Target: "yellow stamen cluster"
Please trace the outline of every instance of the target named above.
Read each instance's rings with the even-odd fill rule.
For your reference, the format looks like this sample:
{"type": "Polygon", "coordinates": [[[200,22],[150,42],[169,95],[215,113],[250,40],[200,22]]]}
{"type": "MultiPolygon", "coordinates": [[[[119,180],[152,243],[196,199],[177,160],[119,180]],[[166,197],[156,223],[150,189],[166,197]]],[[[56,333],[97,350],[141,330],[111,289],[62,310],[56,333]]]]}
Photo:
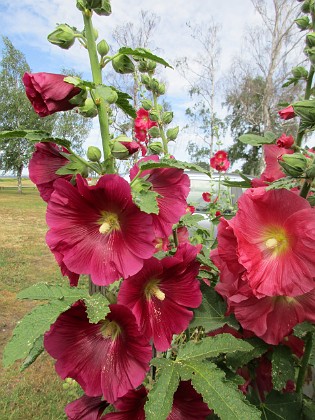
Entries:
{"type": "Polygon", "coordinates": [[[108,234],[112,232],[114,230],[119,230],[120,228],[118,216],[117,214],[111,212],[103,211],[101,217],[98,222],[99,226],[100,224],[99,231],[102,234],[108,234]]]}
{"type": "Polygon", "coordinates": [[[110,337],[114,340],[115,339],[118,337],[121,332],[121,328],[120,327],[115,321],[110,321],[106,320],[102,322],[101,331],[102,334],[105,338],[110,337]]]}
{"type": "Polygon", "coordinates": [[[285,229],[279,226],[274,226],[269,228],[264,232],[263,238],[263,249],[269,251],[272,256],[277,256],[287,251],[290,246],[290,239],[288,234],[285,229]]]}
{"type": "Polygon", "coordinates": [[[154,296],[158,299],[162,301],[165,299],[165,294],[163,291],[162,292],[158,286],[158,280],[152,280],[146,285],[145,290],[146,299],[149,300],[154,296]]]}

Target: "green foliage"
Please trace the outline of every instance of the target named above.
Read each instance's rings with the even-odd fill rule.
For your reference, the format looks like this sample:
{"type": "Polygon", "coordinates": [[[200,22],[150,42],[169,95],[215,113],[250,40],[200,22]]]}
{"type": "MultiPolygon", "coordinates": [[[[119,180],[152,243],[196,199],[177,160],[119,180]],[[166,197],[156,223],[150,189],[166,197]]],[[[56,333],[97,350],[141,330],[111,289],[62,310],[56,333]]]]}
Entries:
{"type": "Polygon", "coordinates": [[[155,62],[163,65],[166,67],[172,68],[173,67],[169,64],[162,58],[151,53],[151,52],[144,48],[138,48],[134,49],[127,47],[123,47],[119,49],[118,54],[130,55],[135,58],[142,58],[151,60],[155,62]]]}
{"type": "Polygon", "coordinates": [[[194,214],[188,213],[184,215],[183,215],[180,220],[180,223],[186,226],[187,227],[197,227],[199,222],[203,220],[204,220],[204,218],[203,216],[199,214],[194,214]]]}
{"type": "Polygon", "coordinates": [[[159,168],[169,168],[186,169],[195,171],[206,174],[210,177],[211,177],[211,175],[209,171],[204,169],[198,165],[192,163],[184,162],[179,161],[175,159],[162,158],[159,162],[151,161],[144,161],[139,163],[139,168],[143,171],[148,169],[159,168]]]}
{"type": "Polygon", "coordinates": [[[84,299],[86,306],[86,310],[88,318],[91,323],[97,323],[105,318],[106,316],[109,312],[109,307],[108,307],[110,302],[108,300],[105,296],[99,293],[97,293],[84,299]]]}
{"type": "Polygon", "coordinates": [[[130,103],[129,100],[132,99],[131,96],[126,93],[122,92],[111,86],[112,89],[117,93],[118,97],[118,98],[115,103],[115,105],[119,108],[126,114],[132,118],[136,118],[136,112],[134,108],[130,103]]]}
{"type": "Polygon", "coordinates": [[[227,355],[226,360],[228,366],[235,370],[238,368],[243,366],[247,364],[252,360],[259,357],[265,353],[266,353],[269,347],[266,343],[261,340],[257,338],[252,338],[245,340],[252,345],[252,349],[246,353],[237,351],[235,353],[227,355]]]}
{"type": "Polygon", "coordinates": [[[275,390],[281,391],[285,387],[288,380],[295,380],[294,360],[290,349],[286,346],[281,346],[281,345],[274,348],[272,356],[272,379],[273,385],[275,390]]]}
{"type": "Polygon", "coordinates": [[[275,138],[274,136],[268,136],[264,137],[251,133],[247,133],[249,134],[244,134],[239,137],[239,141],[240,141],[243,143],[253,146],[259,146],[265,144],[270,144],[274,142],[275,138]]]}
{"type": "Polygon", "coordinates": [[[11,130],[9,131],[0,131],[0,140],[9,139],[15,139],[16,143],[22,139],[27,139],[30,143],[45,142],[52,142],[61,146],[68,148],[71,146],[71,142],[63,138],[57,138],[53,137],[48,133],[44,131],[40,130],[11,130]]]}
{"type": "Polygon", "coordinates": [[[159,209],[157,201],[159,194],[154,191],[150,189],[153,185],[151,183],[142,178],[137,178],[134,183],[131,184],[132,192],[132,197],[135,204],[143,211],[150,214],[150,213],[157,214],[159,213],[159,209]]]}
{"type": "Polygon", "coordinates": [[[299,395],[290,393],[282,394],[276,391],[272,391],[267,397],[265,402],[261,403],[260,408],[262,412],[262,420],[293,420],[302,419],[302,403],[299,395]]]}

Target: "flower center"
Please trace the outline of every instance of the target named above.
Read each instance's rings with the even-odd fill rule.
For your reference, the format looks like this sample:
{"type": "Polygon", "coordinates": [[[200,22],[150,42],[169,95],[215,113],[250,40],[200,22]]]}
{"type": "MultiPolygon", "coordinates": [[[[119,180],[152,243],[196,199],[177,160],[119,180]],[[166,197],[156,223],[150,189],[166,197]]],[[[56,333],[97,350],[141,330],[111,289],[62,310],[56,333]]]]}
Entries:
{"type": "Polygon", "coordinates": [[[152,280],[146,285],[145,290],[145,295],[147,300],[149,300],[154,296],[158,299],[162,301],[165,299],[165,293],[159,289],[158,284],[159,284],[158,280],[152,280]]]}
{"type": "Polygon", "coordinates": [[[101,217],[98,222],[100,226],[98,231],[102,234],[108,234],[112,232],[114,230],[119,230],[120,226],[118,216],[117,214],[110,212],[105,211],[101,213],[101,217]]]}
{"type": "Polygon", "coordinates": [[[275,226],[277,227],[272,227],[267,229],[263,235],[263,239],[264,249],[270,252],[272,256],[276,256],[283,253],[287,251],[290,245],[290,239],[286,231],[281,227],[275,226]]]}
{"type": "Polygon", "coordinates": [[[109,337],[113,339],[114,340],[120,335],[121,331],[121,329],[119,325],[114,321],[103,320],[101,327],[101,331],[102,335],[106,338],[109,337]]]}

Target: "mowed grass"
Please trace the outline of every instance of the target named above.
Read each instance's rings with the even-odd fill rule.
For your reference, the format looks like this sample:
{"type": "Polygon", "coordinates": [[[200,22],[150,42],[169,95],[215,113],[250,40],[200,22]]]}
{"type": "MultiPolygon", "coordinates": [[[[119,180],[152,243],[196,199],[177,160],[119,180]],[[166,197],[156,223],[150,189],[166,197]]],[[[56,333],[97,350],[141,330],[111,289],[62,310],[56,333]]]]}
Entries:
{"type": "MultiPolygon", "coordinates": [[[[18,194],[16,188],[16,181],[4,179],[0,179],[0,308],[0,350],[1,360],[4,346],[11,336],[16,323],[34,306],[34,302],[16,300],[16,293],[21,290],[37,282],[45,282],[63,284],[67,279],[63,279],[53,256],[45,243],[45,236],[47,229],[45,219],[46,203],[42,201],[37,191],[32,185],[30,181],[24,182],[30,188],[25,188],[22,194],[18,194]]],[[[55,372],[53,359],[44,352],[33,365],[23,372],[19,371],[20,363],[16,362],[12,367],[5,369],[0,365],[0,420],[36,419],[41,420],[52,420],[65,419],[64,408],[66,404],[77,397],[77,390],[73,390],[73,394],[63,389],[63,382],[55,372]]]]}

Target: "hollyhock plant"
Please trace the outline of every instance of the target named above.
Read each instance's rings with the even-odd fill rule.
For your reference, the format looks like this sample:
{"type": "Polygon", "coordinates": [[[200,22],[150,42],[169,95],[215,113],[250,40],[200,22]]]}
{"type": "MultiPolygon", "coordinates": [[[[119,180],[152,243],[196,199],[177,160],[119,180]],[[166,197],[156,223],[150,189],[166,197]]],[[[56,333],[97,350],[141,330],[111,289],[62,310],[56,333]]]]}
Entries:
{"type": "Polygon", "coordinates": [[[286,120],[287,120],[291,119],[295,117],[295,114],[293,106],[289,106],[279,111],[278,112],[279,115],[281,119],[286,120]]]}
{"type": "Polygon", "coordinates": [[[146,110],[142,108],[141,108],[136,112],[137,116],[134,122],[135,129],[148,130],[154,126],[157,126],[157,122],[151,121],[149,117],[149,111],[146,110]]]}
{"type": "Polygon", "coordinates": [[[32,105],[36,113],[41,117],[47,116],[59,111],[64,111],[73,109],[76,105],[71,103],[70,100],[81,92],[81,89],[71,84],[64,81],[65,75],[40,72],[41,73],[25,73],[22,79],[25,87],[26,94],[32,105]]]}
{"type": "Polygon", "coordinates": [[[54,191],[47,206],[47,223],[50,228],[46,237],[47,244],[54,253],[59,253],[63,255],[62,261],[70,271],[79,274],[90,274],[93,282],[98,285],[107,285],[122,277],[127,277],[136,273],[142,268],[144,260],[150,258],[155,251],[154,242],[154,234],[151,216],[140,211],[132,201],[130,187],[127,181],[117,175],[105,175],[101,177],[95,186],[90,186],[79,174],[77,179],[77,188],[64,179],[57,179],[54,184],[54,191]]]}
{"type": "MultiPolygon", "coordinates": [[[[181,216],[185,214],[187,206],[187,202],[186,200],[189,192],[190,182],[188,175],[186,175],[182,169],[172,168],[154,168],[141,172],[140,178],[145,178],[148,183],[149,181],[152,185],[151,189],[158,194],[157,201],[159,209],[158,215],[152,214],[153,223],[155,231],[157,237],[168,237],[172,232],[173,225],[179,221],[181,216]]],[[[160,158],[156,155],[151,155],[142,159],[130,170],[130,177],[131,181],[138,175],[139,171],[138,163],[148,161],[158,162],[160,158]]]]}
{"type": "Polygon", "coordinates": [[[32,182],[36,185],[43,200],[48,202],[53,191],[53,184],[56,179],[62,177],[68,180],[71,180],[71,175],[60,176],[55,172],[70,161],[60,153],[70,153],[67,149],[63,147],[61,148],[53,143],[48,142],[44,142],[35,144],[35,150],[29,162],[29,176],[32,182]]]}
{"type": "Polygon", "coordinates": [[[225,171],[230,167],[230,162],[228,159],[228,153],[222,150],[218,150],[210,160],[210,166],[214,169],[220,172],[225,171]]]}
{"type": "Polygon", "coordinates": [[[90,397],[84,394],[83,396],[76,400],[71,402],[65,408],[65,410],[68,420],[97,420],[101,419],[102,414],[108,405],[108,403],[103,400],[101,396],[97,397],[90,397]]]}
{"type": "Polygon", "coordinates": [[[202,298],[199,282],[196,278],[199,270],[199,263],[195,260],[199,249],[189,244],[179,246],[174,256],[166,257],[161,260],[154,258],[145,261],[143,269],[135,275],[128,278],[123,282],[118,295],[118,302],[129,307],[135,315],[141,331],[145,336],[152,339],[157,351],[164,351],[170,348],[173,334],[179,334],[187,328],[194,313],[187,308],[197,308],[201,303],[202,298]]]}
{"type": "Polygon", "coordinates": [[[284,132],[276,141],[276,145],[281,148],[284,148],[289,149],[293,146],[294,142],[294,140],[293,136],[287,136],[284,132]]]}
{"type": "Polygon", "coordinates": [[[57,360],[55,367],[57,372],[62,379],[69,377],[74,379],[80,384],[87,396],[92,397],[98,397],[102,394],[107,402],[112,403],[132,389],[137,387],[142,383],[149,368],[149,362],[151,358],[151,348],[146,340],[139,332],[135,317],[127,307],[117,304],[109,305],[110,312],[103,321],[93,324],[89,323],[84,303],[79,301],[68,310],[61,314],[44,337],[44,345],[47,352],[57,360]]]}

